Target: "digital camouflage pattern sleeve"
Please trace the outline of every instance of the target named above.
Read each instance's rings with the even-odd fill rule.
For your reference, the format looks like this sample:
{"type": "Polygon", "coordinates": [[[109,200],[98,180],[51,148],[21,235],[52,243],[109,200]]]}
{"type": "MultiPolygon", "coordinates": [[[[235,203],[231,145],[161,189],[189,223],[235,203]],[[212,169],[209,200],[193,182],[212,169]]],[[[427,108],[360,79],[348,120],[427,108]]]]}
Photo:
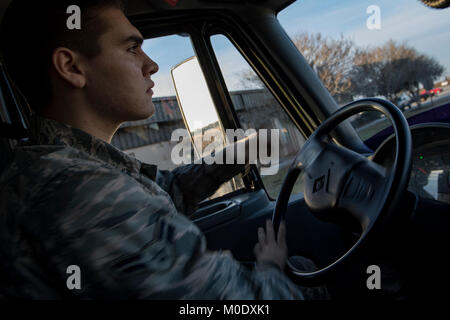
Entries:
{"type": "Polygon", "coordinates": [[[45,188],[45,196],[37,197],[28,218],[29,231],[42,246],[40,250],[48,256],[58,278],[65,283],[67,278],[66,269],[71,264],[78,265],[82,273],[82,289],[70,292],[82,298],[88,298],[189,299],[302,299],[302,293],[280,271],[271,266],[257,266],[254,271],[250,271],[234,260],[228,252],[207,252],[204,235],[188,218],[178,213],[169,196],[157,186],[150,184],[145,188],[128,175],[118,173],[105,166],[84,163],[70,167],[52,179],[45,188]]]}
{"type": "Polygon", "coordinates": [[[171,171],[165,170],[158,170],[156,176],[155,180],[158,185],[171,196],[177,210],[187,216],[191,216],[197,208],[199,202],[214,194],[219,187],[224,183],[228,181],[240,173],[244,173],[249,171],[249,165],[224,165],[213,164],[209,165],[190,164],[178,167],[171,171]]]}
{"type": "Polygon", "coordinates": [[[251,271],[239,264],[228,252],[211,252],[207,250],[205,237],[196,225],[184,215],[192,212],[199,201],[213,193],[219,186],[242,170],[244,166],[188,165],[171,171],[157,171],[156,166],[142,163],[110,145],[80,130],[50,119],[35,117],[30,130],[32,134],[28,144],[16,148],[15,158],[0,179],[0,292],[6,297],[45,299],[71,298],[94,299],[102,298],[155,299],[302,299],[302,293],[283,273],[273,266],[261,265],[251,271]],[[66,284],[68,277],[67,268],[72,265],[79,266],[81,271],[81,289],[69,290],[66,284]]]}

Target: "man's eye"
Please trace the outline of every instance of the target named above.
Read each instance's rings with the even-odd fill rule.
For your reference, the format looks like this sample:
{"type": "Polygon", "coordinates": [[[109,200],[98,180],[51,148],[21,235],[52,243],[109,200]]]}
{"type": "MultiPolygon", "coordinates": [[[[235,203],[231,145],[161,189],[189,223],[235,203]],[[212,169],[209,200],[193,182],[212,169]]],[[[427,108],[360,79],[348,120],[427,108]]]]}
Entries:
{"type": "Polygon", "coordinates": [[[133,53],[137,53],[138,48],[139,50],[139,45],[135,44],[137,45],[135,45],[128,50],[133,53]]]}

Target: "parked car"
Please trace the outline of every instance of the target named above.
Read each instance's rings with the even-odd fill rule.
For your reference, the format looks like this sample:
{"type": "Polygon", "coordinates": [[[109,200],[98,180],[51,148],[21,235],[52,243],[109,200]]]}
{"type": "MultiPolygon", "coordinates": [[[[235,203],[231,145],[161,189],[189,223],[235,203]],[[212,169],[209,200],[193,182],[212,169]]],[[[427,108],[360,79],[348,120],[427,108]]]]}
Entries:
{"type": "Polygon", "coordinates": [[[430,96],[430,92],[428,90],[424,89],[423,89],[419,92],[420,102],[423,102],[427,100],[430,96]]]}
{"type": "Polygon", "coordinates": [[[415,101],[412,98],[405,94],[402,94],[397,100],[397,106],[404,111],[409,109],[411,108],[411,104],[415,101]]]}
{"type": "Polygon", "coordinates": [[[429,94],[432,96],[437,95],[441,93],[442,93],[442,88],[434,88],[429,90],[429,94]]]}
{"type": "Polygon", "coordinates": [[[420,101],[422,102],[427,100],[428,98],[433,97],[436,95],[438,95],[442,92],[442,88],[434,88],[429,90],[423,89],[420,92],[420,101]]]}

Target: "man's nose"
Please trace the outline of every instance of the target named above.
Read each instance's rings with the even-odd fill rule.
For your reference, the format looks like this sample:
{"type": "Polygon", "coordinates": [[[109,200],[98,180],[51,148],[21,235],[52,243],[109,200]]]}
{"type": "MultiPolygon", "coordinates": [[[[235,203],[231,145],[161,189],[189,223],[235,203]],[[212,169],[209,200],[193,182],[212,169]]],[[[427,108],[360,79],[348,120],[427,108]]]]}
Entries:
{"type": "Polygon", "coordinates": [[[151,76],[152,75],[158,72],[159,68],[158,64],[151,59],[151,58],[147,56],[146,58],[147,58],[145,63],[143,72],[145,77],[149,75],[151,76]]]}

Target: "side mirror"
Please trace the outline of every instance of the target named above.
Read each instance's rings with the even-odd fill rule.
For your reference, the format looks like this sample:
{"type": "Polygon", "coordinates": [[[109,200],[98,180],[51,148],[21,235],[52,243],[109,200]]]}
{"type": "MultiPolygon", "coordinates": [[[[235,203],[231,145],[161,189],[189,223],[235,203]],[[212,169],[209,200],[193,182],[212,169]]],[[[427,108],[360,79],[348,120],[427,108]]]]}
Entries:
{"type": "MultiPolygon", "coordinates": [[[[220,149],[226,146],[226,137],[213,101],[208,88],[207,83],[197,59],[194,55],[172,68],[171,74],[175,89],[179,107],[186,127],[188,131],[194,150],[194,161],[209,155],[212,151],[220,149]]],[[[243,182],[241,177],[236,177],[222,185],[210,199],[218,197],[239,189],[244,187],[243,182]]]]}
{"type": "Polygon", "coordinates": [[[185,125],[189,132],[190,137],[195,150],[195,155],[197,159],[205,156],[209,154],[211,149],[207,146],[214,142],[214,148],[223,148],[225,145],[225,136],[224,131],[220,124],[219,117],[217,113],[205,79],[197,58],[193,56],[173,67],[171,71],[172,81],[173,81],[179,106],[185,125]]]}

